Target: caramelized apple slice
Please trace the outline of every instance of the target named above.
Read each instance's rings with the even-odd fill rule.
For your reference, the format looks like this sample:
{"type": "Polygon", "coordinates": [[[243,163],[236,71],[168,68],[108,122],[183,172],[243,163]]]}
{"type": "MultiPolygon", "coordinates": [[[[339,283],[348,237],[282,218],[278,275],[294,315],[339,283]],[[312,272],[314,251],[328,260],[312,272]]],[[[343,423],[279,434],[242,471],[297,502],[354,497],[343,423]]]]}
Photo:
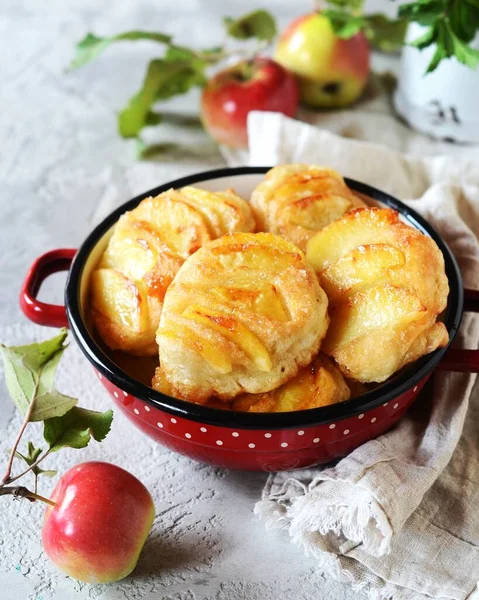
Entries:
{"type": "Polygon", "coordinates": [[[242,412],[285,412],[315,408],[332,404],[349,399],[350,391],[339,370],[324,354],[320,353],[310,365],[300,370],[298,374],[289,381],[271,392],[259,394],[245,394],[237,398],[233,403],[233,409],[242,412]]]}
{"type": "Polygon", "coordinates": [[[185,202],[179,193],[172,190],[165,196],[160,196],[143,200],[134,211],[135,219],[149,222],[155,229],[163,242],[167,244],[170,249],[185,259],[213,237],[209,224],[199,212],[185,202]]]}
{"type": "Polygon", "coordinates": [[[232,372],[232,364],[227,355],[219,350],[216,345],[204,337],[200,337],[197,333],[190,328],[185,328],[169,329],[161,325],[158,331],[158,337],[163,337],[181,341],[185,346],[190,348],[199,353],[202,358],[206,361],[219,373],[226,374],[232,372]]]}
{"type": "Polygon", "coordinates": [[[227,339],[232,341],[243,350],[243,351],[253,362],[259,371],[268,372],[272,369],[271,359],[266,349],[258,338],[244,325],[232,315],[229,315],[200,306],[191,305],[183,312],[183,316],[187,318],[207,326],[218,332],[227,339]]]}
{"type": "Polygon", "coordinates": [[[113,322],[117,323],[119,327],[129,329],[136,333],[140,333],[148,328],[148,313],[146,309],[144,298],[135,283],[114,269],[98,269],[91,275],[91,300],[93,309],[104,315],[113,322]]]}
{"type": "Polygon", "coordinates": [[[447,343],[448,335],[443,324],[439,323],[434,324],[430,316],[426,314],[421,318],[408,320],[404,319],[393,324],[386,325],[354,339],[349,343],[336,348],[333,355],[341,370],[346,377],[350,377],[362,382],[383,382],[403,366],[447,343]]]}
{"type": "Polygon", "coordinates": [[[380,285],[354,294],[342,304],[332,309],[330,314],[331,323],[322,348],[328,354],[334,354],[337,349],[349,343],[353,340],[365,334],[371,334],[372,330],[379,329],[392,325],[406,327],[412,322],[420,319],[427,315],[427,311],[415,295],[404,289],[388,285],[380,285]]]}
{"type": "MultiPolygon", "coordinates": [[[[394,241],[394,234],[390,227],[399,222],[399,217],[397,212],[391,209],[368,208],[357,208],[349,212],[343,217],[335,221],[317,233],[314,237],[309,240],[307,247],[307,259],[316,270],[320,271],[337,262],[340,258],[359,246],[364,246],[372,244],[388,244],[398,246],[394,241]]],[[[412,234],[417,233],[414,229],[404,225],[412,234]]]]}
{"type": "Polygon", "coordinates": [[[211,289],[211,293],[219,298],[222,303],[226,302],[231,305],[240,307],[246,310],[262,316],[265,316],[277,321],[284,322],[288,320],[289,316],[282,301],[281,294],[274,285],[267,286],[260,290],[256,289],[249,289],[233,287],[218,286],[211,289]]]}
{"type": "Polygon", "coordinates": [[[347,293],[354,292],[357,288],[373,284],[388,283],[388,274],[390,270],[405,265],[405,255],[397,248],[386,244],[372,244],[365,246],[359,246],[340,258],[337,262],[323,270],[320,274],[320,280],[323,288],[326,292],[331,303],[337,302],[347,293]]]}

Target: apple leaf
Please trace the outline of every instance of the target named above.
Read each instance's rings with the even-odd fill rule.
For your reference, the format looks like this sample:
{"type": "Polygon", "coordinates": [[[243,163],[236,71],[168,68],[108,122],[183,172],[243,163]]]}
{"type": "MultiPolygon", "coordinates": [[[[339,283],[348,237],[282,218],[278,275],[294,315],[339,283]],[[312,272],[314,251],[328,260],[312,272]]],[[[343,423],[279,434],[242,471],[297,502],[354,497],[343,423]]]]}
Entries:
{"type": "Polygon", "coordinates": [[[65,395],[53,389],[44,393],[36,398],[29,421],[33,422],[38,421],[43,421],[55,417],[61,417],[77,404],[77,399],[65,395]]]}
{"type": "Polygon", "coordinates": [[[79,449],[87,446],[92,437],[97,441],[102,441],[106,436],[110,430],[113,414],[111,410],[102,413],[82,408],[74,407],[62,416],[49,419],[44,422],[44,438],[49,446],[50,452],[55,452],[64,447],[69,447],[79,449]]]}
{"type": "Polygon", "coordinates": [[[364,29],[364,33],[372,46],[384,52],[398,52],[403,45],[408,24],[407,19],[391,19],[381,14],[373,14],[365,16],[366,23],[364,29]]]}
{"type": "Polygon", "coordinates": [[[84,65],[97,57],[114,42],[119,41],[149,40],[167,44],[171,41],[171,36],[162,33],[148,32],[133,30],[124,33],[109,37],[98,37],[91,33],[89,33],[77,44],[75,56],[70,66],[72,68],[77,68],[84,65]]]}
{"type": "MultiPolygon", "coordinates": [[[[38,459],[42,452],[42,448],[35,448],[32,442],[28,442],[27,450],[29,454],[25,455],[17,451],[15,452],[15,456],[25,461],[29,467],[30,466],[33,465],[38,459]]],[[[46,476],[51,477],[56,474],[56,470],[46,470],[42,469],[38,466],[34,466],[32,470],[33,473],[37,476],[42,474],[46,476]]]]}
{"type": "Polygon", "coordinates": [[[137,137],[142,128],[154,122],[158,123],[161,116],[151,112],[151,108],[156,101],[168,99],[176,95],[185,93],[194,86],[203,86],[207,80],[204,74],[205,63],[200,60],[177,60],[155,59],[150,62],[147,71],[141,90],[131,98],[126,108],[119,113],[118,120],[118,127],[120,135],[125,138],[137,137]]]}
{"type": "Polygon", "coordinates": [[[345,12],[330,9],[328,10],[324,10],[321,14],[327,17],[330,21],[334,31],[339,38],[348,39],[359,33],[367,24],[366,19],[362,16],[358,16],[345,12]]]}
{"type": "Polygon", "coordinates": [[[416,0],[416,1],[400,5],[398,8],[398,16],[409,21],[414,21],[422,25],[430,26],[435,24],[439,17],[444,14],[444,4],[442,0],[416,0]]]}
{"type": "Polygon", "coordinates": [[[328,4],[334,5],[343,9],[346,9],[354,11],[361,14],[364,4],[364,0],[327,0],[328,4]]]}
{"type": "MultiPolygon", "coordinates": [[[[53,392],[53,383],[55,371],[62,354],[66,348],[65,342],[68,332],[64,329],[52,339],[23,346],[11,347],[0,345],[0,349],[5,369],[5,378],[8,391],[13,401],[22,414],[26,414],[32,401],[36,401],[37,395],[42,395],[46,397],[53,392]]],[[[41,402],[41,410],[45,410],[47,403],[46,399],[41,402]]],[[[50,408],[54,411],[54,397],[50,403],[50,408]]],[[[61,413],[64,408],[59,408],[61,413]]]]}
{"type": "Polygon", "coordinates": [[[234,38],[243,40],[253,38],[270,42],[274,39],[277,30],[276,26],[276,22],[273,16],[268,12],[264,10],[256,10],[236,19],[229,17],[224,17],[224,22],[228,35],[234,38]]]}
{"type": "Polygon", "coordinates": [[[409,43],[410,45],[417,48],[421,50],[429,46],[434,43],[437,38],[437,33],[435,27],[429,27],[423,35],[409,43]]]}

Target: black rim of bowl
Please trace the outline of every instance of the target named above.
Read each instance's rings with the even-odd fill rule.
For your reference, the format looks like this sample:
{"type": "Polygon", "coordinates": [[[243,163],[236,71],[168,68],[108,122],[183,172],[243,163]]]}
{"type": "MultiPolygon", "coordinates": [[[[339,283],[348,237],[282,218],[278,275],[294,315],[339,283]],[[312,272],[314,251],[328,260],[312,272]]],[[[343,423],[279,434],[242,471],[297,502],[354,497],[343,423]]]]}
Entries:
{"type": "Polygon", "coordinates": [[[66,285],[65,296],[66,310],[72,333],[86,357],[99,372],[120,389],[145,402],[172,415],[203,423],[224,427],[254,429],[276,429],[305,427],[328,423],[366,412],[394,399],[414,387],[438,365],[455,336],[460,325],[463,309],[463,285],[457,262],[443,239],[423,217],[395,198],[371,186],[351,179],[344,178],[349,187],[400,212],[411,224],[434,239],[443,254],[450,290],[444,321],[449,333],[449,345],[415,361],[413,368],[407,367],[378,387],[354,399],[329,406],[299,411],[279,413],[250,413],[222,410],[183,401],[158,392],[129,376],[116,365],[97,344],[83,321],[80,308],[80,284],[86,260],[99,239],[103,236],[125,211],[131,210],[144,198],[157,195],[171,188],[177,188],[210,180],[234,176],[260,174],[266,173],[271,167],[240,167],[210,170],[171,181],[135,197],[118,208],[107,217],[93,230],[79,249],[71,266],[66,285]]]}

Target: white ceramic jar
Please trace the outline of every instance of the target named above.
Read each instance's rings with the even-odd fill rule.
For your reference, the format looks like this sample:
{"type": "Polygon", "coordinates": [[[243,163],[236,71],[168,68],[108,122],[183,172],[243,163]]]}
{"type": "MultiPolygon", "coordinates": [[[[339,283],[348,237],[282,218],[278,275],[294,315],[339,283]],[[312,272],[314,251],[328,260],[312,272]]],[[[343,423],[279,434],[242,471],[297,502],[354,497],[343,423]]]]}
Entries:
{"type": "MultiPolygon", "coordinates": [[[[454,58],[442,61],[435,71],[425,75],[427,67],[435,51],[435,45],[421,51],[413,47],[405,45],[402,52],[398,87],[394,96],[394,104],[397,111],[414,129],[441,139],[462,142],[479,142],[479,68],[473,70],[461,64],[454,58]]],[[[408,28],[405,42],[410,42],[424,34],[427,29],[413,22],[408,28]]],[[[474,48],[479,49],[479,34],[471,44],[474,48]]]]}

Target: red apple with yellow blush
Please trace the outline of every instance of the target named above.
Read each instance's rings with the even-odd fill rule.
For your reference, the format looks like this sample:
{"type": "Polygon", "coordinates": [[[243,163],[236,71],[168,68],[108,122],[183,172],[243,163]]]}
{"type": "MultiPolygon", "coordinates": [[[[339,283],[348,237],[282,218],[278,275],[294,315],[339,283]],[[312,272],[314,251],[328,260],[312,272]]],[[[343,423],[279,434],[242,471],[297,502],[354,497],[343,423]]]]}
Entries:
{"type": "Polygon", "coordinates": [[[201,119],[206,129],[217,142],[232,147],[247,147],[247,116],[250,111],[255,110],[278,112],[293,117],[298,107],[298,87],[294,76],[276,62],[268,58],[258,57],[250,61],[242,61],[216,74],[207,84],[203,92],[201,102],[201,119]]]}
{"type": "Polygon", "coordinates": [[[58,568],[75,579],[90,583],[105,583],[119,580],[127,576],[135,567],[155,516],[155,508],[150,494],[143,484],[134,476],[116,465],[100,462],[88,462],[77,465],[64,474],[54,489],[51,499],[56,505],[47,507],[42,534],[43,546],[48,556],[58,568]]]}
{"type": "Polygon", "coordinates": [[[275,60],[296,75],[298,79],[301,101],[313,107],[336,108],[347,106],[359,98],[364,89],[368,79],[370,68],[370,50],[368,42],[363,34],[359,33],[348,39],[341,39],[335,33],[329,19],[325,16],[318,13],[313,13],[296,18],[281,35],[274,56],[275,60]]]}

